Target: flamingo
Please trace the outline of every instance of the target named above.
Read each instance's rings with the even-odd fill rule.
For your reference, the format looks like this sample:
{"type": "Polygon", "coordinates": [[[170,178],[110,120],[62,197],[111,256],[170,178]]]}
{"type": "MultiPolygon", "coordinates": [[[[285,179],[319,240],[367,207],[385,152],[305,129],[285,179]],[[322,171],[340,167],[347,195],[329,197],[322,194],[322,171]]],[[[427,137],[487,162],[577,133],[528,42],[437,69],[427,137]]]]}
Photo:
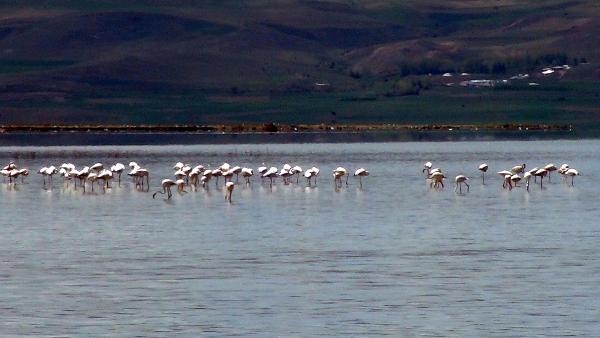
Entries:
{"type": "Polygon", "coordinates": [[[14,169],[18,169],[17,168],[16,164],[12,161],[10,161],[9,164],[3,167],[2,170],[9,171],[14,169]]]}
{"type": "Polygon", "coordinates": [[[171,187],[176,185],[176,182],[170,179],[164,179],[161,181],[161,185],[163,190],[161,191],[159,190],[154,193],[152,197],[155,198],[156,194],[160,193],[163,194],[167,194],[167,199],[170,199],[172,196],[171,187]]]}
{"type": "Polygon", "coordinates": [[[292,175],[296,175],[297,181],[296,183],[300,182],[299,181],[299,177],[302,173],[303,171],[301,167],[296,165],[297,166],[292,167],[291,171],[290,169],[290,174],[292,175]]]}
{"type": "MultiPolygon", "coordinates": [[[[512,175],[511,171],[506,170],[503,170],[498,172],[498,173],[503,179],[503,188],[507,189],[507,183],[510,183],[510,176],[512,176],[512,175]],[[508,182],[507,179],[507,175],[508,177],[508,182]]],[[[510,189],[512,189],[512,185],[511,184],[510,189]]]]}
{"type": "Polygon", "coordinates": [[[103,164],[98,162],[89,167],[89,170],[96,171],[94,172],[98,173],[104,168],[103,164]]]}
{"type": "Polygon", "coordinates": [[[240,182],[239,181],[239,174],[241,173],[242,169],[243,168],[239,166],[235,166],[231,168],[230,167],[230,171],[234,174],[236,175],[236,183],[240,182]]]}
{"type": "Polygon", "coordinates": [[[246,184],[250,184],[250,177],[254,176],[253,175],[253,169],[245,167],[241,169],[241,173],[244,178],[245,178],[246,184]]]}
{"type": "Polygon", "coordinates": [[[523,172],[526,166],[526,164],[521,164],[523,165],[517,165],[511,168],[510,172],[513,174],[518,174],[523,172]]]}
{"type": "Polygon", "coordinates": [[[225,200],[229,202],[230,204],[232,201],[232,193],[234,189],[235,184],[232,182],[227,182],[225,185],[226,190],[225,191],[225,200]]]}
{"type": "Polygon", "coordinates": [[[529,191],[530,179],[532,175],[532,173],[528,171],[524,173],[523,179],[525,180],[526,184],[526,190],[529,191]]]}
{"type": "Polygon", "coordinates": [[[446,178],[442,172],[440,171],[435,171],[437,172],[433,172],[430,177],[431,181],[430,183],[430,187],[434,188],[438,188],[440,184],[442,188],[444,187],[443,180],[445,178],[446,178]]]}
{"type": "Polygon", "coordinates": [[[207,184],[210,180],[212,177],[212,170],[209,169],[205,169],[200,179],[204,188],[207,188],[207,184]]]}
{"type": "Polygon", "coordinates": [[[334,170],[333,171],[334,182],[336,185],[336,187],[341,187],[342,185],[342,179],[345,175],[346,179],[346,185],[348,185],[348,173],[346,169],[342,167],[338,167],[334,170]]]}
{"type": "Polygon", "coordinates": [[[517,174],[515,174],[511,176],[510,179],[513,186],[515,187],[519,186],[517,184],[522,178],[517,174]]]}
{"type": "Polygon", "coordinates": [[[270,179],[270,186],[272,187],[273,182],[273,178],[277,177],[277,171],[278,171],[276,167],[271,167],[266,171],[264,173],[261,177],[270,179]]]}
{"type": "Polygon", "coordinates": [[[2,169],[1,168],[0,173],[3,177],[5,183],[6,179],[6,176],[7,178],[10,172],[10,170],[6,169],[2,169]]]}
{"type": "MultiPolygon", "coordinates": [[[[94,183],[96,182],[97,178],[97,174],[95,173],[89,173],[87,176],[86,180],[90,181],[91,191],[94,192],[94,183]]],[[[84,194],[85,192],[85,184],[84,182],[83,189],[84,194]]]]}
{"type": "Polygon", "coordinates": [[[577,170],[573,168],[569,168],[565,173],[566,176],[570,176],[571,178],[571,186],[574,186],[574,177],[580,175],[578,171],[577,170]]]}
{"type": "Polygon", "coordinates": [[[537,170],[533,175],[537,177],[540,177],[540,187],[542,190],[543,186],[543,177],[545,177],[548,173],[549,172],[545,169],[544,168],[537,170]]]}
{"type": "Polygon", "coordinates": [[[130,165],[131,168],[131,163],[134,163],[133,169],[128,173],[128,175],[133,177],[134,181],[136,187],[141,186],[142,191],[143,190],[144,184],[144,178],[146,178],[147,188],[149,191],[149,171],[146,169],[139,167],[135,162],[131,162],[130,165]]]}
{"type": "Polygon", "coordinates": [[[482,173],[482,184],[485,185],[485,173],[486,173],[488,169],[488,165],[487,163],[483,163],[479,165],[478,170],[480,170],[482,173]]]}
{"type": "Polygon", "coordinates": [[[188,175],[190,184],[196,188],[197,186],[198,180],[199,174],[200,176],[201,171],[199,167],[194,167],[190,172],[188,175]]]}
{"type": "Polygon", "coordinates": [[[537,176],[534,174],[540,169],[537,167],[534,168],[528,171],[531,175],[532,176],[534,177],[534,183],[538,182],[537,181],[537,176]]]}
{"type": "Polygon", "coordinates": [[[176,180],[187,178],[188,175],[181,169],[180,169],[176,171],[175,171],[174,175],[176,180]]]}
{"type": "Polygon", "coordinates": [[[318,174],[318,170],[317,168],[313,167],[314,168],[309,169],[304,172],[304,176],[307,180],[308,185],[310,188],[311,184],[311,180],[314,176],[315,180],[315,186],[316,184],[316,175],[318,174]],[[316,171],[314,170],[316,169],[316,171]]]}
{"type": "Polygon", "coordinates": [[[320,170],[316,167],[315,168],[314,166],[310,169],[313,174],[312,177],[314,177],[314,183],[316,187],[317,179],[317,178],[319,174],[320,170]]]}
{"type": "Polygon", "coordinates": [[[106,169],[102,169],[98,174],[97,179],[103,180],[103,187],[104,193],[108,187],[109,189],[110,187],[109,181],[110,183],[110,181],[113,177],[112,171],[106,169]]]}
{"type": "Polygon", "coordinates": [[[455,193],[458,188],[460,194],[461,192],[462,194],[462,186],[463,184],[467,186],[467,191],[471,190],[470,189],[470,185],[466,181],[470,179],[464,175],[457,175],[455,178],[455,182],[456,184],[455,189],[455,193]]]}
{"type": "Polygon", "coordinates": [[[219,188],[218,187],[218,181],[219,177],[223,175],[223,171],[219,168],[212,170],[211,175],[212,177],[216,177],[215,187],[219,188]]]}
{"type": "Polygon", "coordinates": [[[422,172],[426,173],[427,178],[429,178],[431,173],[432,164],[433,163],[428,161],[424,165],[424,169],[423,167],[422,172]]]}
{"type": "Polygon", "coordinates": [[[86,166],[84,167],[83,167],[81,171],[80,170],[76,178],[79,180],[80,186],[81,186],[84,184],[85,180],[89,174],[90,172],[90,167],[86,166]]]}
{"type": "Polygon", "coordinates": [[[46,185],[46,176],[50,177],[49,178],[50,184],[52,183],[52,176],[58,172],[57,168],[51,165],[52,166],[46,167],[44,167],[39,170],[39,173],[43,176],[44,186],[46,185]]]}
{"type": "Polygon", "coordinates": [[[257,168],[257,171],[261,176],[264,183],[264,175],[268,169],[269,168],[265,166],[265,163],[261,163],[263,164],[257,168]]]}
{"type": "Polygon", "coordinates": [[[177,185],[177,190],[180,194],[184,193],[188,193],[187,192],[185,189],[185,185],[186,183],[184,179],[178,179],[175,181],[176,187],[177,185]]]}
{"type": "Polygon", "coordinates": [[[232,170],[231,168],[226,171],[223,172],[222,175],[225,179],[225,182],[232,181],[232,178],[234,174],[233,168],[232,170]]]}
{"type": "Polygon", "coordinates": [[[290,173],[291,167],[288,166],[290,165],[286,165],[290,168],[289,169],[284,166],[285,167],[281,169],[278,175],[278,176],[282,177],[283,182],[286,186],[287,185],[290,183],[290,178],[292,175],[291,171],[290,173]]]}
{"type": "Polygon", "coordinates": [[[558,168],[553,164],[551,163],[544,166],[544,169],[548,171],[548,182],[551,182],[551,174],[553,171],[557,171],[558,168]]]}
{"type": "Polygon", "coordinates": [[[120,188],[121,179],[121,175],[125,168],[125,166],[121,163],[117,163],[113,165],[112,165],[110,169],[113,173],[114,174],[116,174],[118,178],[118,185],[120,188]]]}
{"type": "Polygon", "coordinates": [[[355,178],[357,176],[359,177],[360,187],[361,189],[362,187],[362,177],[368,176],[371,174],[367,170],[363,168],[360,168],[356,170],[354,174],[355,178]]]}

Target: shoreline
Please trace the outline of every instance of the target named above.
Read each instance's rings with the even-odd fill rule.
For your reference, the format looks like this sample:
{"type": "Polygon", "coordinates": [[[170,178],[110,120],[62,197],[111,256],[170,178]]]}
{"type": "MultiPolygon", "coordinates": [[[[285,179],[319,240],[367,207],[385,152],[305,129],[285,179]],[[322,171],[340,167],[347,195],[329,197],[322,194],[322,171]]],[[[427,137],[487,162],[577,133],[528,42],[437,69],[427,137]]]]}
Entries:
{"type": "Polygon", "coordinates": [[[228,127],[205,130],[206,126],[199,128],[195,126],[139,126],[132,128],[124,126],[22,126],[0,130],[0,146],[82,146],[105,145],[111,146],[126,145],[176,145],[233,144],[262,144],[279,143],[284,144],[303,143],[307,144],[328,143],[416,142],[479,141],[494,141],[513,140],[517,141],[575,139],[593,138],[599,135],[576,132],[569,127],[542,125],[488,128],[477,126],[454,125],[434,126],[366,125],[348,127],[338,125],[332,129],[318,127],[289,129],[279,128],[275,131],[269,131],[228,127]]]}
{"type": "Polygon", "coordinates": [[[282,124],[268,123],[266,124],[233,124],[211,125],[163,125],[95,124],[78,125],[62,124],[44,124],[0,125],[0,134],[31,132],[41,133],[75,132],[86,133],[90,132],[99,133],[213,133],[259,134],[296,133],[352,133],[375,132],[412,131],[480,131],[484,132],[505,131],[554,131],[569,132],[573,131],[573,125],[539,124],[488,124],[484,125],[468,124],[429,124],[425,125],[403,124],[282,124]]]}

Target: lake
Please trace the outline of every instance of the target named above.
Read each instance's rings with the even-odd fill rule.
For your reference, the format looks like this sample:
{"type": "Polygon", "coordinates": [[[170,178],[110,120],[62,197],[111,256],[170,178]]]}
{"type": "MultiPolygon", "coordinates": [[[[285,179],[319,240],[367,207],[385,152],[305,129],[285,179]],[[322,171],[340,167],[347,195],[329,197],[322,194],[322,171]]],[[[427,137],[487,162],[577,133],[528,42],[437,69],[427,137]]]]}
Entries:
{"type": "Polygon", "coordinates": [[[32,172],[23,182],[0,185],[1,222],[0,233],[0,334],[7,336],[254,336],[258,337],[361,336],[600,336],[600,278],[598,186],[593,174],[600,165],[600,140],[547,140],[533,141],[257,144],[108,146],[0,146],[0,165],[13,161],[32,172]],[[248,186],[240,178],[229,203],[224,200],[223,179],[209,181],[207,189],[186,187],[187,192],[151,198],[163,178],[173,178],[173,165],[178,161],[215,168],[225,162],[255,169],[263,164],[280,168],[284,163],[321,169],[316,185],[308,187],[305,178],[285,186],[278,178],[272,187],[255,175],[248,186]],[[79,168],[101,162],[107,166],[134,161],[150,171],[150,191],[139,191],[127,175],[105,192],[96,186],[93,194],[55,176],[51,185],[44,186],[40,167],[71,162],[79,168]],[[498,171],[524,163],[527,169],[566,162],[581,173],[570,187],[556,171],[544,179],[543,189],[532,181],[528,193],[523,184],[511,190],[503,189],[498,171]],[[430,189],[422,170],[426,160],[443,169],[447,177],[444,189],[430,189]],[[362,166],[372,173],[361,181],[352,176],[336,190],[331,171],[340,165],[351,172],[362,166]],[[456,194],[453,178],[460,173],[469,177],[470,191],[456,194]],[[484,185],[477,167],[485,161],[490,166],[484,185]]]}

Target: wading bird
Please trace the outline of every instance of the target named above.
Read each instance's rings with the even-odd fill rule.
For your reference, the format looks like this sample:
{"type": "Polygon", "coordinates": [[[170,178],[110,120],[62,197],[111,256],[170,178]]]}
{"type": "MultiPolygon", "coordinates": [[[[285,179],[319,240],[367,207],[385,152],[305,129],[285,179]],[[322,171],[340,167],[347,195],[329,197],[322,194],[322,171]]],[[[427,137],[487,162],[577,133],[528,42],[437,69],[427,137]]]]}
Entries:
{"type": "Polygon", "coordinates": [[[455,193],[458,188],[460,194],[461,192],[462,194],[462,186],[463,184],[466,185],[467,189],[468,192],[470,188],[470,187],[466,180],[470,179],[464,175],[459,175],[455,177],[455,182],[456,184],[455,189],[455,193]]]}
{"type": "Polygon", "coordinates": [[[225,200],[229,202],[230,204],[232,201],[232,193],[234,189],[235,184],[232,182],[227,182],[225,185],[225,200]]]}
{"type": "Polygon", "coordinates": [[[486,173],[488,169],[488,165],[487,163],[483,163],[479,165],[478,170],[482,172],[482,184],[485,185],[485,173],[486,173]]]}
{"type": "Polygon", "coordinates": [[[370,172],[363,168],[360,168],[355,171],[354,176],[359,178],[360,188],[362,188],[362,177],[369,176],[370,172]]]}
{"type": "Polygon", "coordinates": [[[159,190],[154,193],[152,197],[155,198],[156,194],[160,193],[163,194],[167,194],[167,199],[170,199],[172,196],[171,187],[176,185],[176,182],[170,179],[163,179],[161,183],[162,188],[163,190],[161,191],[159,190]]]}

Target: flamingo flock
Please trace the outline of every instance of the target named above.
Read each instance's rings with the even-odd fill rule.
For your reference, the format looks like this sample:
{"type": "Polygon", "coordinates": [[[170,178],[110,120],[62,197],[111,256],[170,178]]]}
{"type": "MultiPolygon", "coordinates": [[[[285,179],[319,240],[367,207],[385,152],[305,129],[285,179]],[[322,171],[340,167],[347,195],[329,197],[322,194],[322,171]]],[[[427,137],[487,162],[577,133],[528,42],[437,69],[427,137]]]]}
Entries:
{"type": "MultiPolygon", "coordinates": [[[[57,178],[61,180],[62,184],[75,190],[80,189],[85,193],[99,191],[105,192],[114,186],[121,187],[123,171],[131,178],[131,184],[137,191],[150,192],[150,171],[132,160],[127,167],[121,163],[115,163],[109,166],[99,162],[78,166],[71,163],[63,163],[57,166],[53,165],[43,166],[37,173],[42,177],[43,189],[51,189],[57,178]]],[[[173,197],[173,188],[180,196],[190,190],[209,189],[210,180],[214,181],[215,187],[223,189],[226,201],[231,202],[235,187],[242,184],[249,186],[255,173],[253,168],[224,163],[213,169],[200,164],[194,166],[178,161],[172,166],[173,176],[164,178],[160,182],[160,189],[151,194],[153,198],[163,194],[168,200],[173,197]],[[222,176],[223,184],[218,183],[222,176]]],[[[579,171],[565,163],[558,167],[552,163],[538,167],[530,168],[523,163],[497,172],[501,179],[502,188],[510,191],[523,185],[526,191],[531,190],[531,183],[537,184],[539,179],[540,189],[544,189],[544,183],[551,183],[553,171],[560,174],[564,183],[574,187],[574,177],[580,175],[579,171]]],[[[300,184],[300,177],[306,178],[306,187],[315,187],[321,170],[314,166],[306,170],[299,166],[286,163],[279,168],[275,166],[268,166],[263,163],[256,170],[256,175],[260,177],[262,183],[272,187],[279,182],[283,185],[300,184]]],[[[370,175],[369,171],[361,167],[352,172],[341,166],[331,170],[331,177],[336,191],[349,184],[350,175],[357,179],[359,187],[363,189],[363,179],[370,175]]],[[[444,190],[447,176],[441,168],[433,166],[432,162],[425,162],[422,170],[430,188],[436,190],[444,190]]],[[[13,186],[24,183],[29,174],[28,168],[19,168],[12,160],[0,170],[5,182],[13,186]]],[[[469,193],[472,181],[471,177],[459,172],[454,178],[454,191],[459,194],[469,193]]],[[[481,185],[487,185],[485,176],[490,167],[486,162],[475,167],[481,174],[481,185]]]]}
{"type": "MultiPolygon", "coordinates": [[[[169,200],[173,195],[170,187],[177,186],[179,193],[187,193],[184,188],[187,184],[194,189],[198,189],[200,181],[202,188],[208,189],[208,183],[211,179],[215,178],[215,187],[219,188],[218,177],[223,177],[225,182],[223,184],[225,195],[225,200],[231,203],[233,193],[235,186],[239,184],[239,175],[241,174],[244,179],[244,185],[251,185],[251,179],[254,175],[254,169],[247,167],[233,166],[228,163],[224,163],[217,168],[212,170],[200,165],[193,167],[178,161],[173,167],[175,180],[169,179],[163,179],[161,183],[161,190],[156,191],[153,195],[153,199],[159,194],[166,195],[169,200]],[[235,180],[232,178],[235,174],[235,180]]],[[[264,163],[256,169],[261,178],[263,183],[268,182],[271,188],[279,177],[283,185],[287,185],[294,184],[293,179],[295,176],[295,184],[299,184],[299,180],[300,176],[304,176],[307,180],[307,187],[316,186],[316,180],[320,170],[316,167],[312,167],[305,171],[299,166],[293,166],[289,164],[283,164],[281,170],[274,166],[268,167],[264,163]]],[[[339,167],[333,171],[334,173],[334,184],[337,189],[341,187],[341,178],[346,176],[346,184],[348,184],[348,173],[346,169],[339,167]]],[[[368,176],[369,172],[363,168],[360,168],[355,171],[355,176],[359,178],[360,189],[362,189],[362,177],[368,176]]]]}
{"type": "MultiPolygon", "coordinates": [[[[522,164],[511,167],[513,168],[501,170],[496,173],[500,175],[502,182],[502,188],[510,191],[514,188],[519,186],[519,182],[524,181],[526,191],[529,191],[532,176],[535,184],[539,177],[540,189],[543,189],[543,181],[546,176],[549,184],[552,172],[557,171],[562,177],[564,182],[574,187],[574,177],[580,175],[578,170],[572,168],[566,163],[557,168],[552,162],[541,167],[536,167],[526,171],[526,163],[522,164]],[[570,176],[570,183],[568,179],[570,176]]],[[[428,181],[430,188],[439,190],[444,188],[444,180],[446,177],[440,168],[433,168],[433,164],[429,161],[423,164],[422,172],[426,174],[426,180],[428,181]]],[[[460,174],[455,177],[455,192],[463,194],[463,185],[466,186],[466,192],[470,190],[469,179],[466,175],[460,174]]],[[[482,185],[485,185],[485,174],[490,166],[486,163],[482,163],[477,168],[481,173],[482,181],[482,185]]]]}
{"type": "MultiPolygon", "coordinates": [[[[166,199],[171,199],[174,194],[174,188],[178,194],[184,194],[188,192],[187,188],[194,190],[201,189],[209,189],[209,183],[213,179],[216,189],[220,187],[219,178],[223,177],[223,189],[226,201],[231,202],[235,186],[241,184],[250,185],[255,172],[253,168],[236,166],[225,163],[212,170],[200,164],[195,166],[181,162],[177,162],[172,166],[173,177],[165,178],[160,181],[160,189],[151,194],[154,200],[159,195],[164,195],[166,199]],[[240,174],[244,182],[240,183],[240,174]]],[[[105,193],[115,185],[120,188],[122,173],[126,171],[126,166],[120,162],[107,166],[99,162],[87,165],[77,166],[71,163],[63,163],[59,166],[51,165],[45,166],[39,169],[38,174],[42,176],[42,185],[44,189],[51,189],[54,185],[57,178],[61,179],[61,183],[64,187],[76,190],[80,189],[84,193],[94,193],[98,190],[105,193]]],[[[279,169],[274,166],[268,167],[263,165],[256,169],[263,182],[271,187],[279,181],[284,185],[299,184],[301,175],[305,178],[307,187],[316,187],[320,169],[314,166],[306,170],[297,165],[292,166],[286,163],[279,169]]],[[[132,160],[128,166],[127,174],[131,179],[131,184],[136,190],[146,192],[150,191],[150,171],[132,160]]],[[[17,179],[20,177],[23,184],[30,171],[24,168],[18,168],[16,164],[12,161],[0,171],[5,182],[12,186],[18,184],[17,179]]],[[[343,182],[348,185],[349,173],[344,167],[338,167],[333,171],[334,185],[337,189],[342,187],[343,182]]],[[[363,188],[363,178],[369,175],[369,171],[363,168],[358,168],[353,175],[358,179],[360,188],[363,188]]]]}

